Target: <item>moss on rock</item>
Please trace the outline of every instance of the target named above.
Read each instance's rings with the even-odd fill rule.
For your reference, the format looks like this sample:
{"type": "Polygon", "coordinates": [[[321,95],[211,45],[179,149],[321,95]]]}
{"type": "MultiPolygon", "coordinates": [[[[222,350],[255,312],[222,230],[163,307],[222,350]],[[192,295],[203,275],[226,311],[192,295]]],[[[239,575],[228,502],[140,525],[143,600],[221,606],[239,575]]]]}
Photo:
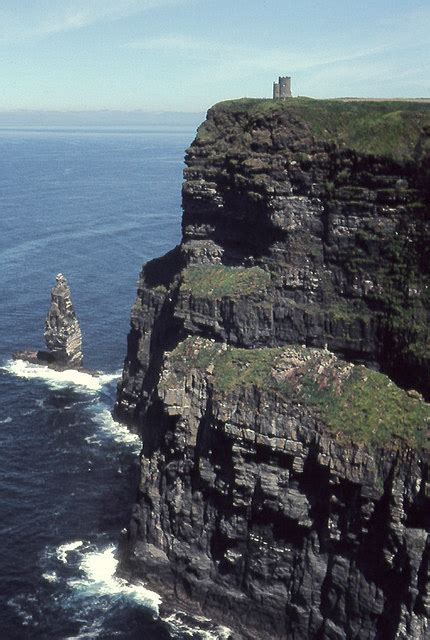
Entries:
{"type": "Polygon", "coordinates": [[[183,273],[181,288],[181,292],[187,292],[196,297],[201,297],[213,299],[217,299],[225,297],[236,298],[257,293],[265,289],[270,282],[270,274],[258,267],[230,267],[222,265],[208,265],[197,265],[188,267],[183,273]]]}
{"type": "MultiPolygon", "coordinates": [[[[408,392],[398,387],[385,375],[360,365],[354,365],[341,360],[328,351],[303,347],[244,349],[223,346],[216,342],[198,337],[189,337],[168,355],[174,372],[184,375],[194,368],[209,372],[212,377],[214,389],[222,393],[229,393],[239,388],[252,386],[279,394],[283,399],[294,404],[301,404],[317,414],[336,438],[346,438],[358,444],[389,447],[401,444],[415,448],[428,447],[428,436],[430,425],[430,404],[426,403],[416,391],[408,392]]],[[[168,377],[163,384],[169,384],[168,377]]]]}
{"type": "Polygon", "coordinates": [[[214,119],[207,121],[198,128],[197,139],[200,144],[210,144],[217,136],[216,120],[231,112],[236,118],[247,117],[249,122],[261,127],[267,118],[271,119],[275,116],[292,120],[299,120],[309,126],[310,131],[316,138],[350,148],[364,154],[378,155],[399,159],[413,159],[418,139],[423,128],[430,125],[430,101],[358,100],[319,100],[302,97],[281,101],[276,101],[269,99],[242,99],[218,103],[211,110],[214,114],[214,119]]]}

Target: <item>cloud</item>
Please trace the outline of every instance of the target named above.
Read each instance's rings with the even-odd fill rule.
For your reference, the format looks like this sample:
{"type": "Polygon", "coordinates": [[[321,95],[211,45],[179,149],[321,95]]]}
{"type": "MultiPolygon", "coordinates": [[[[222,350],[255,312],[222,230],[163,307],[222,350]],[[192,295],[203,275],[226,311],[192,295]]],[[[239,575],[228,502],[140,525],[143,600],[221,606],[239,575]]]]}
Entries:
{"type": "Polygon", "coordinates": [[[0,43],[6,43],[19,42],[41,38],[54,34],[83,28],[97,23],[116,20],[140,13],[147,10],[186,2],[189,0],[87,0],[87,2],[72,0],[62,3],[52,0],[34,0],[26,12],[21,9],[15,11],[9,10],[0,10],[0,43]]]}
{"type": "Polygon", "coordinates": [[[157,50],[191,51],[200,51],[208,46],[211,47],[210,43],[204,40],[200,40],[182,35],[174,35],[148,38],[141,40],[128,42],[125,46],[130,49],[151,50],[159,51],[157,50]]]}
{"type": "Polygon", "coordinates": [[[340,77],[351,76],[355,71],[360,78],[384,76],[384,68],[395,76],[393,67],[398,66],[398,72],[407,75],[410,64],[403,61],[415,54],[424,65],[429,60],[428,49],[428,34],[430,30],[430,8],[422,7],[418,9],[392,12],[379,22],[370,24],[366,30],[346,43],[344,38],[329,40],[323,32],[320,37],[305,38],[281,45],[247,45],[236,42],[194,37],[179,33],[157,35],[128,42],[124,46],[130,50],[145,52],[149,56],[154,54],[168,58],[175,56],[175,61],[182,61],[187,68],[187,76],[210,76],[211,81],[224,81],[247,77],[261,73],[276,73],[287,68],[289,73],[309,75],[315,73],[334,81],[336,74],[340,77]]]}
{"type": "Polygon", "coordinates": [[[224,63],[238,76],[247,71],[251,72],[283,68],[287,65],[290,70],[298,70],[345,62],[379,54],[385,51],[385,44],[373,48],[352,50],[348,53],[327,52],[322,55],[318,47],[304,51],[281,48],[256,48],[217,41],[209,41],[178,34],[159,37],[155,37],[129,42],[125,46],[130,49],[191,57],[198,56],[199,64],[206,62],[215,67],[222,67],[223,78],[229,72],[224,63]]]}
{"type": "Polygon", "coordinates": [[[427,42],[428,32],[423,25],[429,26],[430,12],[426,11],[407,16],[398,14],[396,23],[390,19],[390,24],[376,25],[374,32],[370,29],[361,37],[346,44],[344,40],[328,42],[323,33],[321,38],[295,43],[256,45],[191,36],[181,33],[162,34],[128,42],[124,46],[137,56],[141,54],[150,65],[152,57],[168,67],[173,59],[177,68],[185,70],[181,81],[192,89],[198,82],[209,93],[219,99],[216,87],[221,87],[224,95],[228,89],[226,83],[238,84],[248,96],[260,88],[263,77],[268,78],[268,85],[279,73],[286,72],[293,77],[293,84],[300,94],[326,97],[338,95],[425,95],[428,90],[426,67],[429,63],[427,42]]]}

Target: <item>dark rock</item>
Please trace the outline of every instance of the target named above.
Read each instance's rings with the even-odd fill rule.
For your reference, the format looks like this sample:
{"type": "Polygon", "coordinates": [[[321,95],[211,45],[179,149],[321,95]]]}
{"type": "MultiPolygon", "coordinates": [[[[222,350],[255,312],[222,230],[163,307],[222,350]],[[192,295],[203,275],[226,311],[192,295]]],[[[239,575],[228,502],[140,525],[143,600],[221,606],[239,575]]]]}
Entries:
{"type": "Polygon", "coordinates": [[[81,333],[80,326],[73,307],[69,285],[63,274],[57,274],[56,283],[51,292],[51,304],[46,318],[44,335],[46,344],[49,351],[21,351],[13,354],[14,359],[21,359],[34,364],[43,364],[59,370],[69,368],[82,369],[83,362],[81,333]]]}
{"type": "Polygon", "coordinates": [[[82,344],[80,327],[73,307],[69,285],[63,274],[56,275],[56,283],[51,292],[51,303],[45,323],[45,329],[44,336],[47,347],[56,362],[74,367],[78,367],[82,366],[83,356],[81,350],[82,344]]]}

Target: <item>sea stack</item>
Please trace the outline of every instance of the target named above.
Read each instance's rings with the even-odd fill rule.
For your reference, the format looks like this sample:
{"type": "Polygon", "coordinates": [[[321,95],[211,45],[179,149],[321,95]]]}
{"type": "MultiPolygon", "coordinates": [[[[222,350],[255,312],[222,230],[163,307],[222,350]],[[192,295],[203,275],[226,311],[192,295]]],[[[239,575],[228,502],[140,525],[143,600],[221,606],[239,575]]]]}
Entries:
{"type": "Polygon", "coordinates": [[[45,327],[44,336],[47,348],[56,363],[73,367],[81,367],[83,362],[81,331],[79,323],[74,310],[69,286],[67,280],[63,274],[59,273],[56,277],[56,283],[51,292],[51,304],[45,322],[45,327]]]}
{"type": "Polygon", "coordinates": [[[83,364],[81,329],[73,307],[69,285],[64,275],[60,273],[56,277],[56,283],[51,292],[51,302],[45,322],[44,337],[48,351],[23,350],[14,353],[12,358],[26,361],[32,364],[43,365],[59,370],[70,369],[81,369],[83,364]]]}

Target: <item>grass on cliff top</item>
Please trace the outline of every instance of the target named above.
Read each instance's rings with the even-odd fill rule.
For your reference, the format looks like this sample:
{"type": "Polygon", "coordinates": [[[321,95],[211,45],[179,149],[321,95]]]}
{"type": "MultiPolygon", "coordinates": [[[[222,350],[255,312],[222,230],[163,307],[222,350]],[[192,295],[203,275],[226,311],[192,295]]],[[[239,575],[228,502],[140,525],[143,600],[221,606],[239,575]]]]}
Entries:
{"type": "MultiPolygon", "coordinates": [[[[415,101],[354,100],[350,101],[338,100],[321,100],[299,97],[283,101],[267,99],[242,99],[218,103],[212,109],[215,114],[229,113],[246,114],[253,120],[263,119],[276,115],[291,115],[308,123],[313,134],[318,138],[345,146],[362,153],[392,157],[396,159],[412,159],[419,135],[424,125],[430,125],[430,101],[415,101]]],[[[198,130],[198,139],[209,142],[212,134],[209,128],[204,123],[198,130]]]]}
{"type": "Polygon", "coordinates": [[[217,343],[192,336],[181,343],[171,355],[172,359],[180,364],[180,369],[184,372],[192,368],[207,370],[209,366],[216,388],[222,392],[228,392],[242,386],[252,386],[277,392],[287,400],[296,404],[302,404],[315,411],[337,438],[346,438],[361,444],[390,447],[402,443],[415,448],[428,447],[428,437],[430,426],[430,404],[399,388],[386,376],[362,366],[356,366],[342,361],[329,352],[301,347],[250,349],[228,348],[224,350],[217,343]]]}
{"type": "Polygon", "coordinates": [[[183,273],[183,280],[181,286],[181,291],[190,293],[194,296],[212,299],[219,299],[225,297],[237,298],[264,290],[270,282],[270,275],[259,267],[230,267],[222,265],[217,265],[210,264],[206,265],[197,265],[188,267],[183,273]]]}

